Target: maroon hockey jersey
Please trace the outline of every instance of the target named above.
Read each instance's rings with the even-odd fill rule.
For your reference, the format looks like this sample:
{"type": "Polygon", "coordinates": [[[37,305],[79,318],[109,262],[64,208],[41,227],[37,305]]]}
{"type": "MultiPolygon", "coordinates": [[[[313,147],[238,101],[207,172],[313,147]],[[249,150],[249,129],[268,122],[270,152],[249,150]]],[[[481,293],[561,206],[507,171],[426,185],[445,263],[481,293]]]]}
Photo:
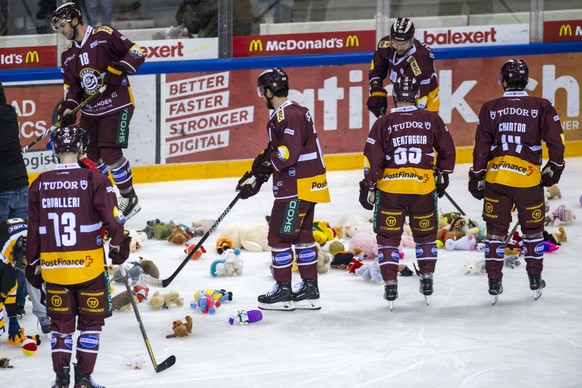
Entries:
{"type": "MultiPolygon", "coordinates": [[[[115,62],[117,67],[123,69],[126,74],[134,74],[145,59],[140,47],[132,42],[118,31],[108,26],[94,28],[89,25],[83,40],[80,44],[74,41],[67,46],[61,55],[61,70],[63,77],[65,92],[65,100],[70,100],[79,103],[99,90],[103,84],[103,78],[108,66],[115,62]]],[[[107,85],[105,92],[93,102],[82,109],[82,113],[93,116],[99,116],[109,114],[131,105],[135,105],[128,78],[125,76],[120,86],[107,85]]]]}
{"type": "Polygon", "coordinates": [[[424,109],[434,112],[438,112],[440,106],[439,91],[437,76],[434,66],[434,55],[431,49],[416,39],[413,40],[413,45],[409,51],[403,56],[399,58],[396,51],[391,44],[390,37],[386,36],[380,40],[374,53],[369,72],[369,79],[370,83],[376,80],[384,81],[387,76],[393,84],[399,76],[408,76],[416,79],[419,85],[420,95],[416,105],[424,109]]]}
{"type": "Polygon", "coordinates": [[[285,200],[298,199],[316,203],[330,201],[326,175],[326,169],[321,149],[311,115],[307,109],[287,99],[278,109],[271,113],[270,119],[267,127],[270,143],[270,158],[273,168],[273,191],[275,200],[285,200]]]}
{"type": "Polygon", "coordinates": [[[105,263],[105,256],[100,229],[103,225],[111,240],[112,245],[120,245],[125,228],[116,220],[117,210],[117,201],[114,189],[108,179],[98,172],[82,168],[77,164],[58,164],[55,170],[42,173],[30,186],[29,199],[28,239],[26,253],[27,262],[32,263],[39,259],[43,279],[48,282],[65,285],[82,283],[95,278],[103,272],[105,263]]]}
{"type": "Polygon", "coordinates": [[[495,183],[515,187],[532,187],[540,184],[541,176],[540,167],[542,163],[542,140],[546,142],[550,161],[558,166],[564,166],[564,153],[565,147],[564,136],[559,117],[555,109],[547,99],[529,96],[526,91],[513,91],[504,93],[503,97],[486,102],[481,109],[475,139],[475,146],[473,152],[473,170],[477,173],[486,171],[485,180],[490,183],[495,183]]]}
{"type": "Polygon", "coordinates": [[[456,154],[454,142],[445,124],[438,114],[420,109],[414,106],[391,109],[390,113],[378,119],[374,124],[368,136],[364,150],[364,174],[369,188],[375,186],[382,191],[397,194],[427,194],[435,190],[436,186],[434,176],[435,168],[450,174],[454,170],[456,154]]]}

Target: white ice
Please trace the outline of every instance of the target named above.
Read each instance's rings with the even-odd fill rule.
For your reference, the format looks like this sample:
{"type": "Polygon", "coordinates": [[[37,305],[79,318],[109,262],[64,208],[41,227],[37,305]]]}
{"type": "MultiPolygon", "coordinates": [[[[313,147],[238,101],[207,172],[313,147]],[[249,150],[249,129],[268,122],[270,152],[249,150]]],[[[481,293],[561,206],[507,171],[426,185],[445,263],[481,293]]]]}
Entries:
{"type": "MultiPolygon", "coordinates": [[[[569,240],[556,252],[546,254],[544,276],[547,286],[539,300],[534,302],[523,264],[515,269],[504,268],[504,292],[495,306],[491,306],[485,275],[465,276],[465,265],[480,253],[440,250],[435,279],[435,292],[428,307],[418,289],[417,276],[399,279],[399,296],[391,313],[383,296],[383,287],[336,268],[320,276],[321,311],[265,312],[262,321],[245,326],[230,326],[227,318],[240,309],[256,309],[256,296],[272,288],[269,253],[242,252],[245,268],[241,277],[213,278],[209,272],[210,263],[219,257],[213,246],[224,225],[263,222],[271,207],[272,195],[267,184],[255,198],[239,201],[204,245],[208,251],[200,260],[190,262],[165,291],[177,290],[184,299],[184,306],[157,311],[144,303],[139,305],[156,362],[175,354],[178,362],[171,368],[156,375],[151,363],[133,311],[117,312],[106,321],[94,377],[97,382],[108,387],[441,387],[582,387],[582,238],[582,208],[579,202],[582,194],[582,158],[569,158],[560,186],[563,198],[550,200],[552,209],[563,203],[578,217],[574,224],[565,227],[569,240]],[[234,301],[223,304],[214,315],[204,315],[190,307],[194,292],[206,288],[224,288],[234,293],[234,301]],[[193,333],[187,338],[166,339],[174,320],[183,318],[190,314],[194,321],[193,333]],[[127,365],[130,358],[139,354],[145,363],[139,371],[127,365]]],[[[187,224],[196,220],[218,217],[234,197],[237,178],[211,180],[196,180],[136,185],[143,211],[127,222],[127,228],[138,230],[153,218],[187,224]]],[[[45,336],[35,356],[29,357],[8,344],[4,335],[0,340],[0,356],[10,357],[13,368],[0,370],[0,386],[5,387],[49,387],[54,377],[50,356],[50,340],[45,336]]],[[[336,224],[343,215],[353,213],[370,216],[358,203],[358,182],[363,174],[359,170],[328,173],[332,202],[316,206],[316,218],[336,224]]],[[[169,276],[184,258],[183,248],[164,241],[149,240],[129,260],[142,256],[156,261],[163,278],[169,276]]],[[[471,218],[480,221],[481,202],[474,200],[466,190],[468,164],[456,166],[448,193],[471,218]]],[[[28,302],[21,324],[29,334],[40,333],[28,302]]],[[[405,248],[405,263],[412,267],[414,251],[405,248]]],[[[438,205],[445,212],[456,209],[444,198],[438,205]]],[[[117,284],[114,295],[124,290],[123,285],[117,284]]]]}

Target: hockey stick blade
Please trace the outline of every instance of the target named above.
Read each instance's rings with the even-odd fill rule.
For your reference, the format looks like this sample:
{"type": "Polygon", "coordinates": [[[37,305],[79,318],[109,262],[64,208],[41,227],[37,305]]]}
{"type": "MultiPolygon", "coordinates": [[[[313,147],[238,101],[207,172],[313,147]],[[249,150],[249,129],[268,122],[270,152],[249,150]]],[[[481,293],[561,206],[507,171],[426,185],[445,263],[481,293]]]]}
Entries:
{"type": "Polygon", "coordinates": [[[172,355],[169,357],[161,363],[157,365],[156,370],[155,368],[156,373],[159,373],[169,368],[174,365],[176,361],[176,357],[173,355],[172,355]]]}
{"type": "MultiPolygon", "coordinates": [[[[21,150],[22,154],[27,152],[38,143],[48,135],[48,134],[61,127],[61,122],[59,121],[53,125],[49,128],[44,130],[42,134],[35,139],[21,150]]],[[[69,112],[69,114],[75,114],[88,104],[94,100],[106,90],[106,85],[104,85],[96,92],[88,97],[88,98],[84,100],[76,107],[69,112]]]]}
{"type": "Polygon", "coordinates": [[[185,266],[190,260],[193,255],[199,250],[202,245],[215,230],[221,222],[240,198],[240,194],[238,192],[236,196],[206,233],[203,236],[200,240],[196,245],[188,254],[172,275],[165,279],[156,279],[151,276],[147,274],[141,274],[139,279],[144,283],[156,287],[160,287],[164,288],[168,286],[185,266]]]}

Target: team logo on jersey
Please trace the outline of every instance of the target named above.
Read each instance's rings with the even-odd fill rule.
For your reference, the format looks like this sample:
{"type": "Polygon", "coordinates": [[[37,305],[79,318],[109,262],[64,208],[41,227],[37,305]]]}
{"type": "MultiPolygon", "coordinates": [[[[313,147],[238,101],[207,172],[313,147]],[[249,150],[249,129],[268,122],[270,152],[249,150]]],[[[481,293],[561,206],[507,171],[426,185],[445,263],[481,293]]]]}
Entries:
{"type": "Polygon", "coordinates": [[[141,47],[136,44],[135,44],[130,48],[129,52],[130,56],[131,56],[137,59],[141,59],[143,56],[143,52],[141,51],[141,47]]]}
{"type": "Polygon", "coordinates": [[[101,74],[96,70],[92,68],[83,68],[80,72],[81,83],[84,89],[87,94],[91,95],[95,93],[100,89],[101,85],[101,74]]]}
{"type": "Polygon", "coordinates": [[[427,130],[430,130],[431,126],[431,123],[429,122],[425,122],[425,126],[427,130]]]}
{"type": "Polygon", "coordinates": [[[370,163],[367,157],[365,155],[364,158],[364,174],[367,175],[370,171],[370,163]]]}
{"type": "Polygon", "coordinates": [[[538,109],[532,109],[531,112],[531,114],[533,118],[537,118],[538,114],[538,109]]]}
{"type": "Polygon", "coordinates": [[[277,147],[277,156],[280,160],[285,161],[287,161],[289,158],[290,154],[288,149],[286,146],[282,145],[282,146],[277,147]]]}
{"type": "Polygon", "coordinates": [[[492,120],[495,119],[496,115],[496,111],[490,111],[489,114],[490,112],[490,117],[492,120]]]}
{"type": "Polygon", "coordinates": [[[88,181],[86,180],[81,180],[80,182],[80,186],[82,190],[86,190],[88,187],[88,181]]]}
{"type": "Polygon", "coordinates": [[[292,168],[289,168],[289,176],[293,177],[296,176],[296,169],[294,167],[290,167],[292,168]]]}

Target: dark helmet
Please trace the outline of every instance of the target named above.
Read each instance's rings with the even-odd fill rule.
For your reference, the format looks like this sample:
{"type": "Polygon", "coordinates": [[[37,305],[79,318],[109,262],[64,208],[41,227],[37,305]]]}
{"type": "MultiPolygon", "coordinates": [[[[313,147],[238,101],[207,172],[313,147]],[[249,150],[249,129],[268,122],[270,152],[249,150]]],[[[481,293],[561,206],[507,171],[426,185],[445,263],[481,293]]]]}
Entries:
{"type": "Polygon", "coordinates": [[[499,83],[503,85],[505,83],[504,87],[508,89],[516,89],[521,90],[525,89],[529,79],[529,71],[527,65],[524,60],[518,59],[510,59],[504,63],[501,68],[498,79],[499,83]]]}
{"type": "Polygon", "coordinates": [[[272,68],[264,71],[259,75],[257,82],[257,88],[259,96],[263,96],[266,90],[270,90],[274,94],[282,90],[289,90],[288,78],[287,74],[280,68],[272,68]]]}
{"type": "Polygon", "coordinates": [[[393,86],[393,91],[392,93],[396,102],[406,102],[415,103],[419,96],[419,86],[418,82],[414,78],[406,76],[400,76],[396,81],[393,86]]]}
{"type": "Polygon", "coordinates": [[[76,17],[81,24],[82,22],[82,14],[79,6],[72,2],[67,2],[60,6],[53,12],[52,21],[52,26],[54,30],[58,29],[58,25],[63,21],[70,22],[76,17]]]}
{"type": "Polygon", "coordinates": [[[400,41],[404,42],[410,40],[414,37],[415,29],[414,25],[410,18],[402,18],[400,17],[392,24],[390,32],[390,40],[400,41]]]}
{"type": "Polygon", "coordinates": [[[75,153],[80,152],[85,152],[89,141],[86,131],[76,124],[62,128],[58,128],[55,133],[53,143],[53,151],[58,154],[64,152],[71,152],[75,153]]]}

